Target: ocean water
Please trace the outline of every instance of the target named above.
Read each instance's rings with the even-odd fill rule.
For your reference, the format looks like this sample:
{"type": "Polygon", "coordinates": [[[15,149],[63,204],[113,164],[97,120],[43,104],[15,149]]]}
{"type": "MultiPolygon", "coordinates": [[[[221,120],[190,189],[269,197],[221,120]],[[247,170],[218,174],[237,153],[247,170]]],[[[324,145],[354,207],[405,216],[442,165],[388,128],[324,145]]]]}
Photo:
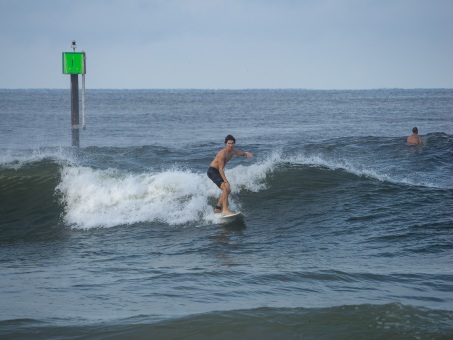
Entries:
{"type": "Polygon", "coordinates": [[[5,90],[0,91],[0,337],[11,339],[205,339],[394,338],[433,339],[453,337],[453,89],[335,91],[289,90],[86,90],[86,130],[80,131],[80,148],[71,147],[70,114],[70,90],[5,90]],[[254,158],[233,157],[225,172],[232,186],[231,209],[244,212],[244,220],[221,224],[212,213],[220,191],[206,176],[206,170],[228,134],[236,136],[236,149],[253,152],[254,158]],[[405,140],[416,125],[425,144],[418,146],[407,146],[405,140]]]}

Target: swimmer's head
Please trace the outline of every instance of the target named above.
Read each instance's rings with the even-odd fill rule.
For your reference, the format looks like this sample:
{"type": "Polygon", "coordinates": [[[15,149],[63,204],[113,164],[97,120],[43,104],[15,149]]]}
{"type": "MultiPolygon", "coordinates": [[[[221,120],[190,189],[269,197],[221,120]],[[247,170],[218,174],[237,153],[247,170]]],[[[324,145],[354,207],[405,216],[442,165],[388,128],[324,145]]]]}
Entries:
{"type": "Polygon", "coordinates": [[[412,130],[413,133],[418,133],[418,128],[416,127],[415,126],[412,130]]]}

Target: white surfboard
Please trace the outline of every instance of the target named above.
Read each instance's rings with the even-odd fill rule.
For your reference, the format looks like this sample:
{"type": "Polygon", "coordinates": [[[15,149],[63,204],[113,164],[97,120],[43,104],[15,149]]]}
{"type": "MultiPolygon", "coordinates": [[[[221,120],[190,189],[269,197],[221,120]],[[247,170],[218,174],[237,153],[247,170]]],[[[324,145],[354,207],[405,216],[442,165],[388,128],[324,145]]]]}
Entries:
{"type": "Polygon", "coordinates": [[[243,216],[242,212],[235,212],[237,213],[230,214],[216,213],[215,215],[219,220],[227,222],[235,220],[244,218],[244,214],[243,216]]]}

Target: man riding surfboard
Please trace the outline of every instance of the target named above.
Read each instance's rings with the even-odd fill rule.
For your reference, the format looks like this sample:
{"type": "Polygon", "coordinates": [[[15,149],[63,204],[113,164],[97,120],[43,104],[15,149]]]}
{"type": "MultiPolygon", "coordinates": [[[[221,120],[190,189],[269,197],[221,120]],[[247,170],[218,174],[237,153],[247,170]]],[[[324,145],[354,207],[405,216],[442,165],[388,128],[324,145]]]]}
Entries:
{"type": "Polygon", "coordinates": [[[248,158],[252,158],[253,154],[249,152],[244,152],[234,149],[234,147],[236,140],[232,135],[228,135],[225,139],[225,148],[219,151],[211,163],[209,168],[207,172],[208,177],[222,190],[222,193],[215,208],[214,213],[233,214],[235,213],[228,209],[228,197],[231,192],[230,185],[225,175],[224,168],[228,162],[235,155],[240,156],[244,156],[248,158]]]}

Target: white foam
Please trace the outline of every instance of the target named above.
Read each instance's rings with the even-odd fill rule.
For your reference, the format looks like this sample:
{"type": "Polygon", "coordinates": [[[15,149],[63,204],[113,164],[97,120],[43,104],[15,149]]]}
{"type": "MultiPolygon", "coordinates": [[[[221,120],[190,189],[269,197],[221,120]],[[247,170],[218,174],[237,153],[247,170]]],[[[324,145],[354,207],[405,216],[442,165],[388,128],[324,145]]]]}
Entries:
{"type": "Polygon", "coordinates": [[[228,180],[232,186],[233,193],[241,189],[245,189],[254,192],[258,192],[266,188],[266,185],[264,181],[268,173],[272,172],[275,166],[281,162],[279,153],[275,152],[262,162],[246,166],[240,165],[230,170],[226,170],[228,180]]]}
{"type": "Polygon", "coordinates": [[[329,159],[321,155],[310,155],[298,154],[300,155],[292,156],[285,160],[289,163],[294,164],[325,167],[332,170],[343,170],[356,176],[372,178],[379,181],[414,186],[420,186],[436,188],[442,188],[442,186],[438,185],[435,179],[424,178],[415,173],[409,173],[404,169],[399,170],[395,169],[391,173],[388,167],[384,168],[366,162],[362,163],[358,160],[348,160],[343,158],[329,159]]]}
{"type": "Polygon", "coordinates": [[[338,160],[327,159],[319,155],[312,155],[308,156],[302,155],[299,155],[288,158],[288,163],[296,164],[325,167],[332,170],[344,170],[347,172],[354,174],[358,176],[367,176],[375,178],[379,180],[387,180],[386,176],[378,175],[375,171],[359,166],[355,165],[349,161],[344,159],[338,160]]]}
{"type": "MultiPolygon", "coordinates": [[[[74,228],[88,229],[102,227],[111,227],[119,225],[128,225],[141,222],[158,221],[171,225],[178,225],[202,221],[209,222],[214,222],[213,206],[209,204],[210,198],[218,198],[221,192],[204,173],[198,173],[193,171],[173,169],[157,173],[143,173],[139,174],[125,173],[115,169],[103,170],[80,166],[63,166],[61,174],[61,181],[57,188],[61,195],[65,210],[64,219],[66,223],[74,228]]],[[[230,205],[232,209],[240,208],[240,196],[236,195],[242,190],[247,190],[256,192],[265,188],[264,180],[268,171],[272,170],[273,166],[272,159],[260,164],[253,164],[249,166],[238,166],[225,171],[232,187],[232,194],[230,198],[230,205]]]]}

